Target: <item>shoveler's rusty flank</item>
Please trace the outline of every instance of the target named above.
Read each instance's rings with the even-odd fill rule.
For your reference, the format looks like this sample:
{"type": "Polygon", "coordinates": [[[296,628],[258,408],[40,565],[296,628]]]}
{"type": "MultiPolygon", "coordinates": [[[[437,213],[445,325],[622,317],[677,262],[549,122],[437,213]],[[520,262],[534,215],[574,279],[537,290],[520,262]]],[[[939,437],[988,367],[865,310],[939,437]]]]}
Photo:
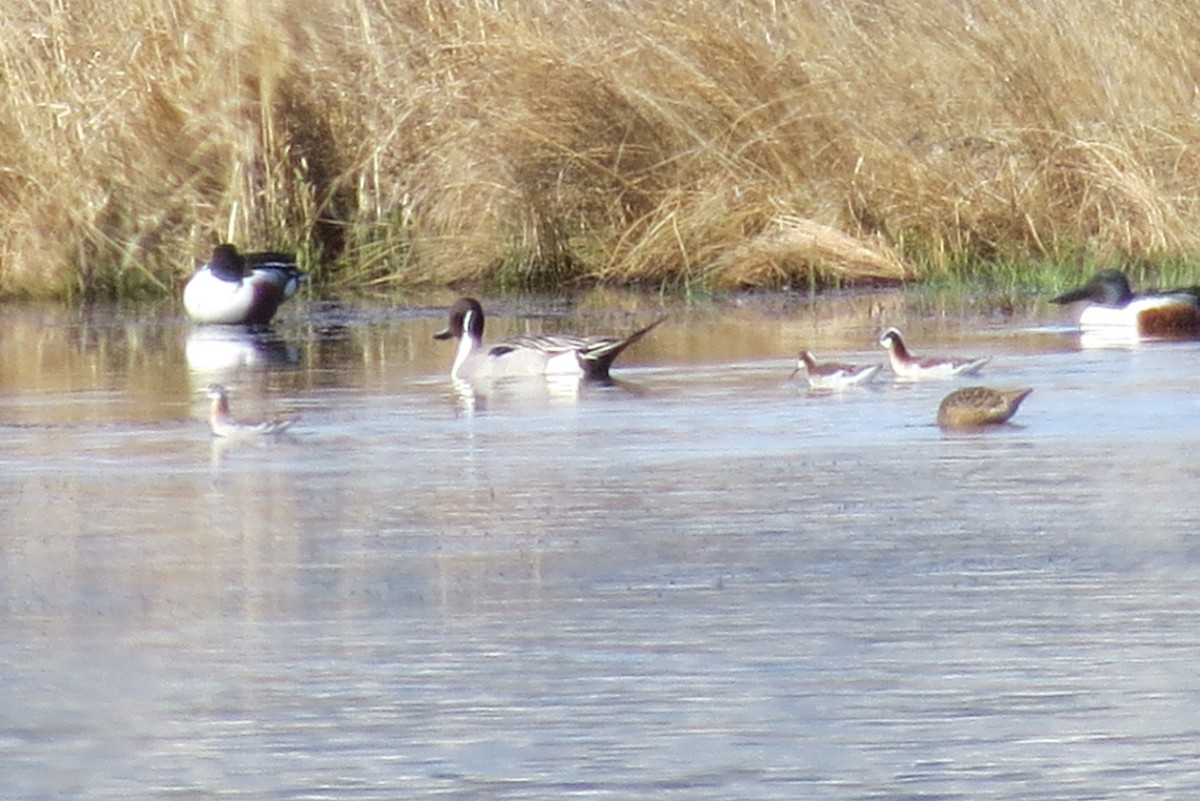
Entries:
{"type": "Polygon", "coordinates": [[[937,378],[941,379],[964,375],[975,375],[991,360],[991,356],[971,359],[956,357],[932,358],[919,358],[911,354],[907,348],[898,329],[893,327],[888,329],[880,339],[880,344],[887,349],[892,370],[898,378],[909,380],[932,379],[937,378]]]}
{"type": "Polygon", "coordinates": [[[945,429],[973,429],[1005,423],[1014,415],[1026,397],[1032,392],[1032,387],[1009,390],[999,390],[981,386],[961,388],[948,394],[940,404],[937,417],[938,424],[945,429]]]}
{"type": "Polygon", "coordinates": [[[818,362],[808,350],[803,350],[799,353],[797,366],[792,374],[792,378],[801,371],[805,372],[808,385],[812,390],[837,390],[866,384],[881,370],[881,364],[861,365],[839,362],[818,362]]]}
{"type": "Polygon", "coordinates": [[[1082,332],[1134,338],[1200,338],[1200,288],[1179,289],[1135,295],[1131,289],[1127,277],[1118,270],[1107,269],[1097,272],[1087,284],[1052,298],[1050,302],[1060,305],[1089,301],[1080,314],[1077,322],[1082,332]]]}

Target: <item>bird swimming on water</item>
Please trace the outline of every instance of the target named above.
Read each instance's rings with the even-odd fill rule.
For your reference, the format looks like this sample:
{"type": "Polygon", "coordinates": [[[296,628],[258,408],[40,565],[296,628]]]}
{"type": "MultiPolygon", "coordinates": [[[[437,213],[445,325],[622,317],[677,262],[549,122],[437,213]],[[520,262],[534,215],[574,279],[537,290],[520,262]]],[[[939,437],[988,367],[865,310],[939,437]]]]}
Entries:
{"type": "Polygon", "coordinates": [[[304,277],[291,254],[276,252],[261,252],[242,254],[232,244],[221,244],[214,248],[211,260],[192,275],[184,287],[183,302],[188,316],[197,323],[220,324],[267,325],[282,303],[296,293],[304,277]]]}
{"type": "Polygon", "coordinates": [[[665,316],[623,338],[611,337],[564,335],[521,336],[489,345],[483,343],[484,313],[480,303],[472,298],[461,298],[450,309],[448,326],[434,335],[436,339],[458,339],[459,343],[451,369],[451,377],[467,381],[526,376],[576,376],[592,380],[608,380],[610,367],[621,353],[664,321],[665,316]]]}
{"type": "Polygon", "coordinates": [[[1133,338],[1188,338],[1200,336],[1200,289],[1190,288],[1134,295],[1126,276],[1118,270],[1106,269],[1098,272],[1083,286],[1066,292],[1051,299],[1051,303],[1065,305],[1083,301],[1090,301],[1079,314],[1078,323],[1082,332],[1089,333],[1123,335],[1133,338]]]}
{"type": "Polygon", "coordinates": [[[991,356],[971,359],[955,357],[931,358],[919,358],[911,354],[907,348],[898,329],[893,327],[887,330],[880,339],[880,344],[887,349],[892,370],[899,379],[916,380],[928,378],[947,378],[963,375],[975,375],[991,360],[991,356]]]}
{"type": "Polygon", "coordinates": [[[1023,388],[1011,390],[999,390],[981,386],[974,386],[956,390],[948,394],[942,401],[938,410],[937,421],[940,426],[947,429],[973,429],[1006,422],[1014,415],[1025,398],[1032,392],[1032,388],[1023,388]]]}
{"type": "Polygon", "coordinates": [[[881,370],[881,364],[861,365],[837,362],[818,362],[808,350],[803,350],[799,353],[797,366],[792,374],[793,378],[799,372],[804,371],[810,388],[816,390],[836,390],[866,384],[881,370]]]}
{"type": "Polygon", "coordinates": [[[240,422],[232,417],[229,406],[228,394],[226,388],[219,384],[211,384],[207,390],[207,395],[211,400],[209,423],[213,434],[218,437],[231,438],[243,438],[278,435],[295,423],[295,418],[276,418],[259,422],[240,422]]]}

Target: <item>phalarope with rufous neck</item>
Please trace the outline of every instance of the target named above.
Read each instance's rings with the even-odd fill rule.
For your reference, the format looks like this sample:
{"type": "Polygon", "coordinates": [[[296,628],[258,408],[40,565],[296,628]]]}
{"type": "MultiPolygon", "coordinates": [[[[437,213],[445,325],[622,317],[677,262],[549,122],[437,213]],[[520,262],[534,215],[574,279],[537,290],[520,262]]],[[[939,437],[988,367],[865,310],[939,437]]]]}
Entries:
{"type": "Polygon", "coordinates": [[[909,352],[898,329],[893,327],[888,329],[880,339],[880,344],[887,349],[892,370],[898,378],[912,380],[931,378],[947,378],[963,375],[975,375],[992,357],[969,359],[955,357],[933,358],[918,358],[909,352]]]}
{"type": "Polygon", "coordinates": [[[229,407],[228,393],[223,385],[213,384],[208,387],[207,395],[212,401],[210,409],[210,426],[213,434],[218,437],[231,438],[239,438],[277,435],[290,427],[295,422],[295,418],[276,418],[259,422],[239,422],[232,417],[229,407]]]}
{"type": "Polygon", "coordinates": [[[881,364],[861,365],[837,362],[818,362],[807,349],[799,352],[797,368],[792,372],[792,378],[801,371],[805,372],[808,385],[812,390],[835,390],[867,384],[880,370],[881,364]]]}

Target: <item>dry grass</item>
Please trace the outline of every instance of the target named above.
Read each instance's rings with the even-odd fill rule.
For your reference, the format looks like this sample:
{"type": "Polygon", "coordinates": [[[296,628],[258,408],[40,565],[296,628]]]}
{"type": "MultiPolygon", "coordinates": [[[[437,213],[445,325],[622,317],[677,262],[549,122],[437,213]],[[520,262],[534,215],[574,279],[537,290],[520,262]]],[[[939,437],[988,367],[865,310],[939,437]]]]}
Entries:
{"type": "Polygon", "coordinates": [[[927,274],[981,261],[1190,260],[1200,251],[1200,117],[1194,111],[1200,84],[1200,17],[1189,0],[1038,0],[837,0],[784,4],[760,0],[629,0],[603,3],[347,0],[303,4],[282,0],[16,0],[0,21],[0,294],[73,295],[172,289],[215,241],[300,250],[319,280],[350,285],[485,281],[514,286],[556,286],[579,281],[711,287],[876,280],[927,274]]]}

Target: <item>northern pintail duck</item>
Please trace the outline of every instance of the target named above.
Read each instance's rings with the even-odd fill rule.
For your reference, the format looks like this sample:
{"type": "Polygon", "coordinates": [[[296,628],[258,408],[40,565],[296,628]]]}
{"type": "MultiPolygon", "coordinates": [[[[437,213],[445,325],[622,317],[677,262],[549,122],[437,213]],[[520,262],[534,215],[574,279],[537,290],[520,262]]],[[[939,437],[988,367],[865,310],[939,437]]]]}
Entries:
{"type": "Polygon", "coordinates": [[[802,371],[806,373],[807,382],[810,388],[816,390],[836,390],[866,384],[881,370],[881,364],[862,365],[834,362],[818,362],[809,351],[803,350],[799,353],[797,366],[792,376],[802,371]]]}
{"type": "Polygon", "coordinates": [[[880,344],[887,349],[892,370],[898,378],[913,380],[928,378],[947,378],[963,375],[975,375],[992,357],[985,357],[970,359],[954,357],[936,358],[919,358],[912,355],[908,350],[898,329],[893,327],[888,329],[880,339],[880,344]]]}
{"type": "Polygon", "coordinates": [[[238,438],[276,435],[286,430],[295,422],[295,418],[276,418],[259,422],[240,422],[234,419],[230,413],[227,389],[219,384],[213,384],[208,387],[207,396],[211,399],[210,422],[212,432],[216,437],[238,438]]]}
{"type": "Polygon", "coordinates": [[[1032,388],[1023,388],[1011,390],[998,390],[986,387],[978,386],[959,389],[947,395],[940,404],[937,417],[938,425],[948,429],[969,429],[1004,423],[1015,414],[1023,400],[1032,392],[1032,388]]]}
{"type": "Polygon", "coordinates": [[[221,244],[214,248],[211,260],[200,268],[188,281],[183,291],[183,302],[188,315],[195,321],[201,323],[263,325],[269,323],[280,305],[296,292],[303,278],[293,256],[283,253],[267,252],[240,254],[232,244],[221,244]]]}
{"type": "Polygon", "coordinates": [[[1127,277],[1119,270],[1107,269],[1097,272],[1086,285],[1052,298],[1050,302],[1063,305],[1085,300],[1090,302],[1080,313],[1078,323],[1083,332],[1125,334],[1133,337],[1191,337],[1200,334],[1200,300],[1196,288],[1136,295],[1132,292],[1127,277]]]}
{"type": "Polygon", "coordinates": [[[607,380],[612,363],[626,349],[666,319],[661,318],[623,338],[565,335],[520,336],[503,342],[487,345],[483,343],[484,313],[479,302],[472,298],[461,298],[451,307],[448,326],[434,335],[438,339],[458,338],[459,342],[451,371],[452,378],[470,381],[522,376],[576,376],[592,380],[607,380]]]}

